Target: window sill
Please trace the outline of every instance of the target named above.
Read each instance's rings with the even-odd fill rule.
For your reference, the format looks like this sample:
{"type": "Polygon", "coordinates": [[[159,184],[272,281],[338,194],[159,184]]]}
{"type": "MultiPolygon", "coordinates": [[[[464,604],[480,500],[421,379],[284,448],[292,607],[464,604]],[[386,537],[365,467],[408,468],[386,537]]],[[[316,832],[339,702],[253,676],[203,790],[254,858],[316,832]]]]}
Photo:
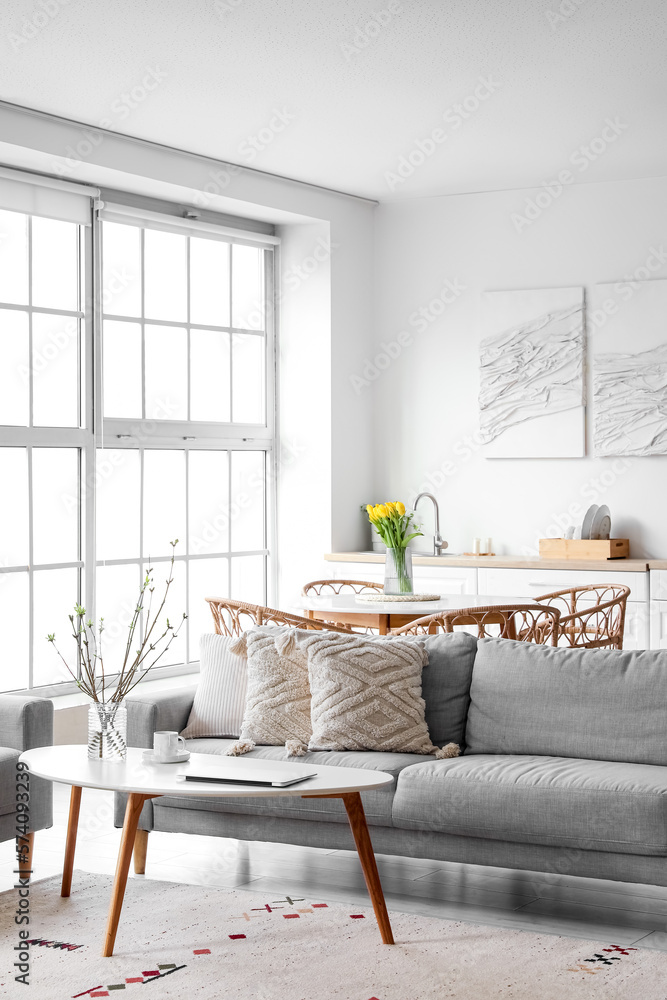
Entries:
{"type": "MultiPolygon", "coordinates": [[[[149,693],[160,691],[176,689],[187,686],[193,682],[193,675],[199,675],[199,663],[194,663],[185,668],[180,668],[182,672],[143,681],[133,690],[149,693]]],[[[88,705],[91,701],[87,696],[78,691],[70,694],[56,695],[50,697],[56,711],[75,708],[88,705]]],[[[38,694],[38,689],[31,693],[38,694]]]]}

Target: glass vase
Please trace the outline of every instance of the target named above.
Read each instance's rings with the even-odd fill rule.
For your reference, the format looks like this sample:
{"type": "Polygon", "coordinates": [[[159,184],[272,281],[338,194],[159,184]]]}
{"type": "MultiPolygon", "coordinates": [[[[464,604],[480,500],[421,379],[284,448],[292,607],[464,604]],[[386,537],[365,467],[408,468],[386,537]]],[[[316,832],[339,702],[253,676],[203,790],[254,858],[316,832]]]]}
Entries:
{"type": "Polygon", "coordinates": [[[412,557],[409,548],[386,548],[384,587],[384,594],[389,595],[408,595],[413,593],[412,557]]]}
{"type": "Polygon", "coordinates": [[[114,702],[92,702],[89,707],[88,716],[88,758],[107,761],[122,761],[126,760],[127,744],[127,709],[122,703],[114,702]]]}

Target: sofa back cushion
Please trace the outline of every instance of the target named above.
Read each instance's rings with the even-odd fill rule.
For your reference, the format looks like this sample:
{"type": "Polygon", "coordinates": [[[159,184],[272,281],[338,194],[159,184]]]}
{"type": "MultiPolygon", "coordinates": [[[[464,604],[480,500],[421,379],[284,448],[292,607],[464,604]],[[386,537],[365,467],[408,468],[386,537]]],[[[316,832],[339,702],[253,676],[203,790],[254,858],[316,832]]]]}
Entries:
{"type": "Polygon", "coordinates": [[[428,663],[422,670],[422,697],[425,703],[425,717],[432,742],[438,746],[443,746],[450,742],[463,746],[470,696],[470,689],[477,644],[477,638],[466,633],[439,633],[422,637],[428,656],[428,663]]]}
{"type": "Polygon", "coordinates": [[[667,655],[664,651],[559,648],[501,639],[481,639],[478,643],[471,685],[471,700],[466,731],[467,754],[531,754],[662,765],[667,765],[666,715],[667,709],[667,655]]]}

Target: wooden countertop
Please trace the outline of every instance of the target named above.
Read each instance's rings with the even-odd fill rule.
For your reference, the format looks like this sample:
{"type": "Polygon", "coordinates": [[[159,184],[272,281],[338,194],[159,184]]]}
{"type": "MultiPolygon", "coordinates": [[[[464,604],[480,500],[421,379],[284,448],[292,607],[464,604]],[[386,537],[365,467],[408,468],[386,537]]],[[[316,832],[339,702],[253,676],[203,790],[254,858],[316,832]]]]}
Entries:
{"type": "MultiPolygon", "coordinates": [[[[518,569],[590,570],[595,571],[606,570],[610,572],[646,572],[649,568],[658,569],[667,569],[667,560],[652,560],[627,558],[606,560],[546,559],[535,557],[442,555],[438,557],[422,555],[413,553],[412,560],[415,566],[489,568],[518,569]]],[[[325,560],[336,562],[365,563],[385,563],[385,554],[378,552],[344,552],[324,554],[325,560]]]]}

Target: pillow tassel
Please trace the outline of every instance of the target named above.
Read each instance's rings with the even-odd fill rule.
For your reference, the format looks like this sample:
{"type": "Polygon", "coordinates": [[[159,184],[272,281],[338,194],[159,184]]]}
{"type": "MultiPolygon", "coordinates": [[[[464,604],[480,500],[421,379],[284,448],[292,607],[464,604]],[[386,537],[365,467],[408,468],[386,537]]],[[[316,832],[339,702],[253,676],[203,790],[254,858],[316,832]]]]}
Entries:
{"type": "Polygon", "coordinates": [[[435,751],[434,756],[437,759],[447,759],[456,757],[460,755],[460,747],[457,743],[450,742],[443,747],[435,751]]]}
{"type": "Polygon", "coordinates": [[[228,647],[229,651],[233,654],[247,659],[247,638],[245,632],[236,637],[233,638],[228,647]]]}
{"type": "Polygon", "coordinates": [[[289,757],[301,757],[306,755],[308,749],[306,744],[297,739],[288,739],[285,743],[285,748],[289,757]]]}
{"type": "Polygon", "coordinates": [[[250,739],[240,739],[228,748],[225,755],[232,756],[241,756],[253,750],[256,745],[254,741],[250,739]]]}
{"type": "Polygon", "coordinates": [[[293,653],[296,647],[296,637],[294,628],[289,627],[276,633],[274,640],[275,647],[280,656],[288,656],[293,653]]]}

